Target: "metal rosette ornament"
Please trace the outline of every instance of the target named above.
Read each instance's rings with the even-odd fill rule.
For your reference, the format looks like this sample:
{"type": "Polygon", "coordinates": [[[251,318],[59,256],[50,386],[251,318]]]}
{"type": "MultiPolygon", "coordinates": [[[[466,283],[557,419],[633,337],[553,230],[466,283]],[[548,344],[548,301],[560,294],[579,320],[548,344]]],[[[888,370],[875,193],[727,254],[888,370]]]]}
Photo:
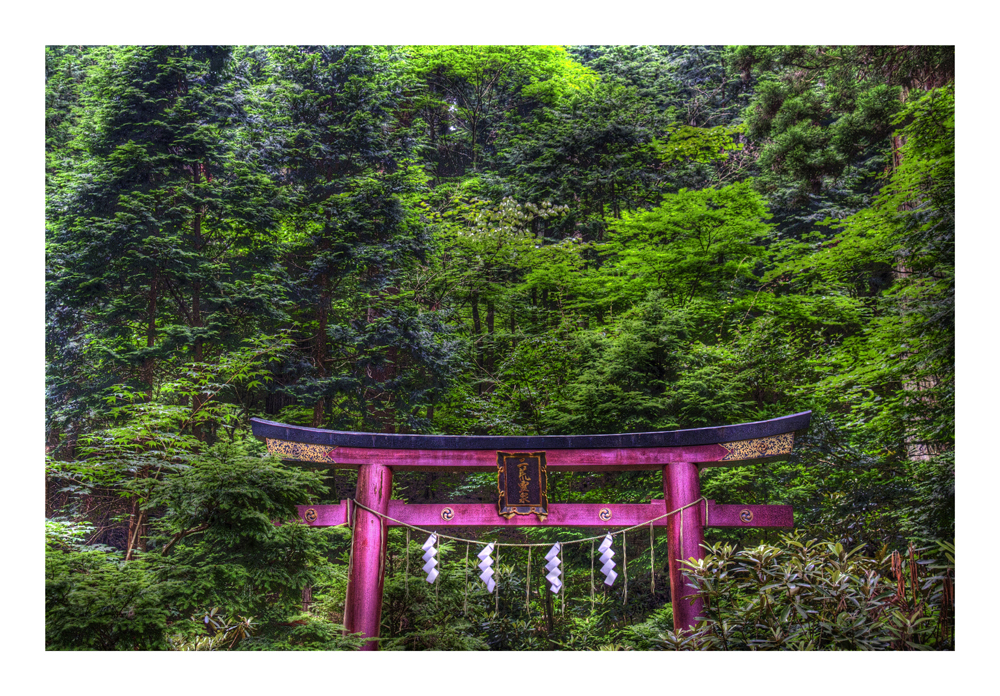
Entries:
{"type": "Polygon", "coordinates": [[[551,548],[545,556],[545,559],[549,562],[544,566],[548,574],[545,576],[550,585],[550,589],[552,593],[558,593],[562,585],[560,578],[561,572],[559,568],[561,561],[558,554],[561,552],[561,544],[557,542],[551,548]]]}
{"type": "Polygon", "coordinates": [[[496,584],[493,578],[494,572],[492,568],[493,560],[491,556],[494,547],[494,543],[490,543],[479,552],[477,556],[480,560],[479,567],[481,571],[480,578],[486,585],[488,592],[492,593],[496,584]]]}
{"type": "Polygon", "coordinates": [[[597,550],[602,554],[599,559],[602,563],[601,572],[606,575],[605,584],[611,586],[617,577],[617,573],[613,569],[617,564],[611,560],[615,554],[611,548],[613,541],[612,535],[609,532],[597,550]]]}
{"type": "Polygon", "coordinates": [[[435,557],[437,550],[436,548],[437,538],[436,534],[431,534],[421,547],[425,552],[422,558],[426,562],[422,570],[427,573],[426,582],[433,583],[438,576],[439,572],[437,569],[438,562],[435,557]]]}

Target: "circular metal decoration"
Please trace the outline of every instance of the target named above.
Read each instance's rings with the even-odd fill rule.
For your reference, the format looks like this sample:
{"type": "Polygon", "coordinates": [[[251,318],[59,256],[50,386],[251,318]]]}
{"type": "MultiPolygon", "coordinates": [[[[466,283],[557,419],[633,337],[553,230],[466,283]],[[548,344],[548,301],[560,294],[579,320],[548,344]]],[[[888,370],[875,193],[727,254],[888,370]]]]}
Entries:
{"type": "Polygon", "coordinates": [[[611,520],[612,516],[612,511],[608,508],[602,508],[599,512],[599,518],[603,521],[607,521],[611,520]]]}
{"type": "Polygon", "coordinates": [[[318,514],[315,508],[308,508],[304,514],[304,518],[307,522],[311,523],[315,522],[318,518],[318,514]]]}
{"type": "Polygon", "coordinates": [[[452,508],[446,506],[441,512],[441,518],[446,521],[452,520],[454,516],[454,512],[452,508]]]}
{"type": "Polygon", "coordinates": [[[753,521],[754,516],[751,510],[747,509],[742,509],[739,515],[740,520],[745,523],[749,523],[753,521]]]}

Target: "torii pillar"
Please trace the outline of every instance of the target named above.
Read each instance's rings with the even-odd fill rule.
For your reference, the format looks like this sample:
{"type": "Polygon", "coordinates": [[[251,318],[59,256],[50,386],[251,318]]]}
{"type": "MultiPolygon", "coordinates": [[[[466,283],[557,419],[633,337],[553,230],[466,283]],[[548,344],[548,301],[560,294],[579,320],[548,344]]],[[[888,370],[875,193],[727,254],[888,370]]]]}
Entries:
{"type": "MultiPolygon", "coordinates": [[[[668,547],[670,551],[668,562],[674,630],[686,629],[695,626],[703,608],[703,602],[699,599],[688,599],[697,594],[696,590],[685,582],[682,572],[684,559],[704,559],[705,553],[701,546],[704,542],[705,510],[707,506],[699,502],[668,518],[668,547]]],[[[690,462],[673,462],[663,468],[663,484],[667,510],[674,510],[696,502],[701,497],[698,465],[690,462]]]]}
{"type": "MultiPolygon", "coordinates": [[[[362,645],[361,650],[377,650],[380,631],[382,601],[384,586],[384,561],[387,545],[388,525],[377,516],[361,508],[354,508],[354,529],[352,543],[352,566],[345,601],[344,625],[347,633],[360,633],[370,638],[362,645]]],[[[384,515],[388,514],[392,485],[392,469],[380,462],[371,462],[359,467],[356,499],[363,505],[384,515]]]]}

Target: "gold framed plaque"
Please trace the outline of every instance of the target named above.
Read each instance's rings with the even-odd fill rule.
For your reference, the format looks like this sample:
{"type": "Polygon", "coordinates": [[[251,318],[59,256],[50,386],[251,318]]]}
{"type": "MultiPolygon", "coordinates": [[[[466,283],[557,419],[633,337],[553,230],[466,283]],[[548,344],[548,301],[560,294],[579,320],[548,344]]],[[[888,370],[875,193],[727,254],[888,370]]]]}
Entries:
{"type": "Polygon", "coordinates": [[[497,452],[498,476],[498,513],[509,520],[515,515],[523,515],[536,514],[543,522],[548,515],[547,478],[545,452],[517,453],[497,452]]]}

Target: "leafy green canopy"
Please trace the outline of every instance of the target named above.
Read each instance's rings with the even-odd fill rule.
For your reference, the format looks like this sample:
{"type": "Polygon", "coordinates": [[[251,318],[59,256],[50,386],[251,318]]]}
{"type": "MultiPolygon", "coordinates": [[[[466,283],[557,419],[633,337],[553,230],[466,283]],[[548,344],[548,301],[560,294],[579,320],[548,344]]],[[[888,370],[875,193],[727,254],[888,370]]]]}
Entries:
{"type": "Polygon", "coordinates": [[[761,72],[752,100],[744,115],[750,137],[764,143],[759,162],[762,172],[762,184],[772,193],[791,183],[795,200],[829,189],[848,169],[876,157],[893,130],[893,120],[903,107],[902,102],[908,91],[941,86],[954,76],[954,55],[952,47],[926,46],[903,47],[885,46],[788,46],[768,47],[742,46],[731,49],[727,57],[730,64],[748,76],[755,71],[761,72]]]}
{"type": "Polygon", "coordinates": [[[479,169],[483,154],[490,154],[499,128],[507,121],[520,118],[538,105],[555,102],[596,82],[595,74],[573,61],[564,48],[557,46],[415,46],[407,48],[409,78],[424,89],[414,90],[410,103],[426,126],[429,145],[436,153],[438,175],[454,175],[468,166],[474,171],[479,169]]]}

